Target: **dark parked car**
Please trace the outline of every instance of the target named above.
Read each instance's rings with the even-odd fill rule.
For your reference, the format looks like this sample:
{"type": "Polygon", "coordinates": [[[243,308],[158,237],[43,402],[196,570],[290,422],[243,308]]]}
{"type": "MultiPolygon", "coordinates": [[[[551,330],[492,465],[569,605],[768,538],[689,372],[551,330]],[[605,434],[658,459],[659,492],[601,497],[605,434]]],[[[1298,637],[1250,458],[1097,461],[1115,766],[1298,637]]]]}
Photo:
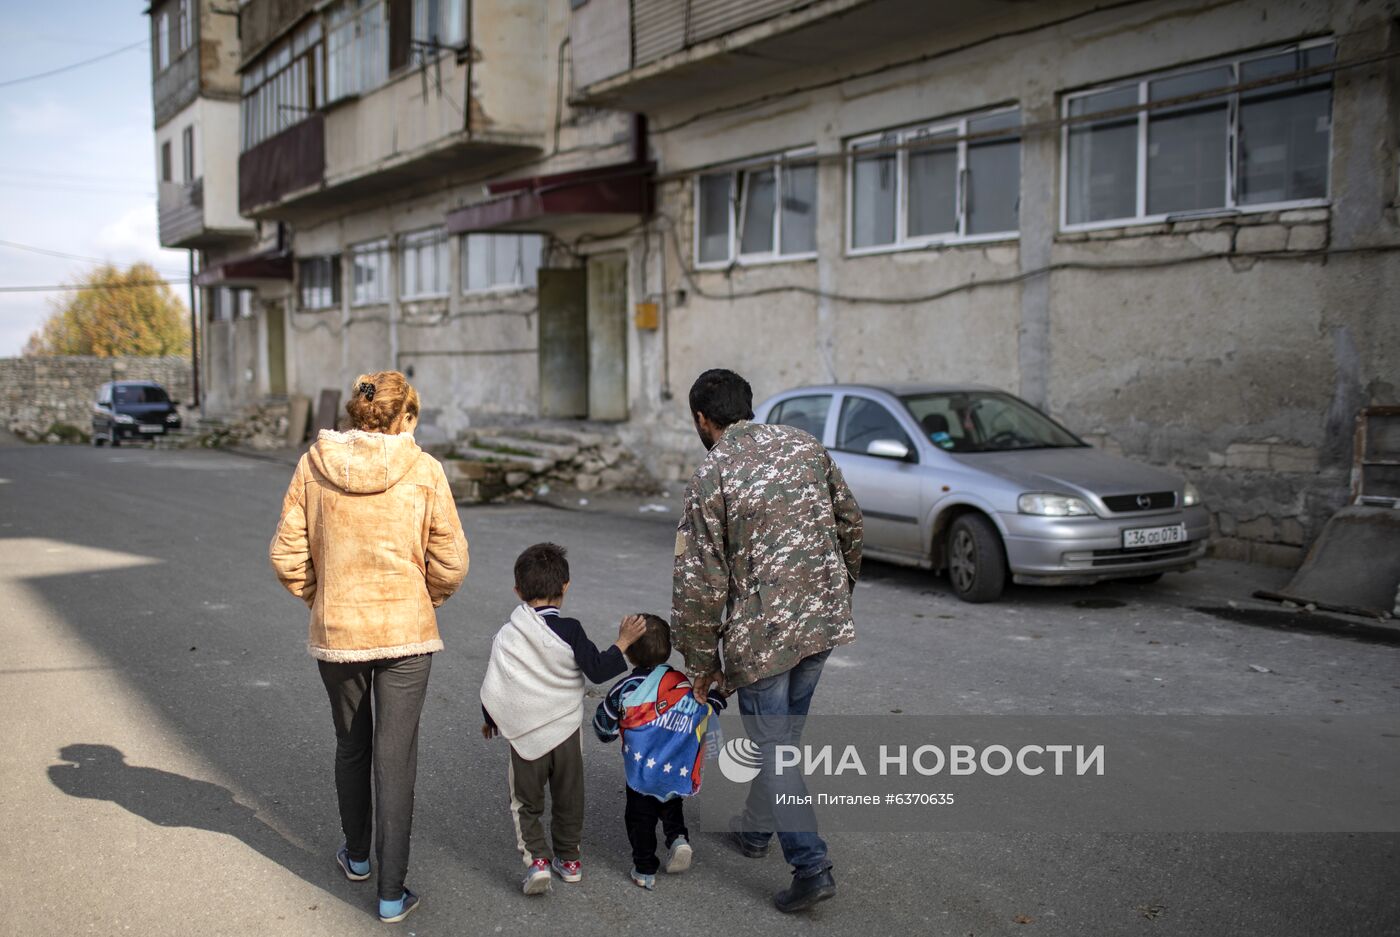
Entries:
{"type": "Polygon", "coordinates": [[[178,411],[178,401],[172,400],[160,384],[148,381],[119,381],[102,384],[98,391],[92,418],[92,440],[94,445],[110,444],[117,447],[123,440],[156,438],[181,427],[181,418],[178,411]]]}

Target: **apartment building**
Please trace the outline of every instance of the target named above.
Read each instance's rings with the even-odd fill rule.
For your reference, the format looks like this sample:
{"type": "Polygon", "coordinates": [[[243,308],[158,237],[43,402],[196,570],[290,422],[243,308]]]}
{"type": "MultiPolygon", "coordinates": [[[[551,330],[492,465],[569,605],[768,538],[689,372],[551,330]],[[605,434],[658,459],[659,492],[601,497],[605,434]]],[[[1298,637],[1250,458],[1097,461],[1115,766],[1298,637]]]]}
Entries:
{"type": "MultiPolygon", "coordinates": [[[[356,373],[392,366],[409,373],[424,395],[423,439],[442,443],[485,421],[537,418],[607,420],[661,478],[684,477],[699,455],[683,396],[700,369],[727,365],[749,376],[759,397],[805,382],[940,380],[996,385],[1031,399],[1097,445],[1185,472],[1207,493],[1226,554],[1289,563],[1346,494],[1354,411],[1400,397],[1400,316],[1391,297],[1399,283],[1400,1],[1135,0],[955,3],[925,0],[332,0],[241,0],[237,8],[237,208],[249,237],[206,249],[200,277],[211,327],[207,355],[225,407],[270,394],[346,389],[356,373]]],[[[192,0],[204,21],[229,11],[192,0]]]]}
{"type": "MultiPolygon", "coordinates": [[[[247,252],[256,235],[256,226],[239,214],[236,167],[239,110],[237,17],[211,0],[164,0],[148,6],[155,133],[155,171],[158,182],[158,232],[163,247],[190,250],[192,273],[208,260],[247,252]]],[[[191,306],[203,310],[206,321],[201,327],[200,370],[207,401],[218,407],[225,405],[235,361],[228,354],[237,348],[236,330],[247,330],[251,312],[246,295],[224,289],[201,302],[198,292],[191,290],[191,306]],[[212,339],[217,353],[211,356],[208,339],[212,339]]]]}
{"type": "MultiPolygon", "coordinates": [[[[1023,395],[1101,446],[1185,472],[1207,492],[1226,554],[1289,563],[1346,494],[1356,408],[1400,398],[1400,233],[1397,223],[1398,4],[1359,2],[1003,2],[960,4],[914,0],[762,0],[575,0],[572,11],[574,102],[645,113],[657,176],[650,256],[637,297],[660,305],[664,368],[678,393],[701,368],[728,365],[749,376],[759,397],[803,382],[932,380],[991,384],[1023,395]]],[[[664,409],[667,432],[647,435],[662,446],[691,446],[683,406],[664,409]]]]}

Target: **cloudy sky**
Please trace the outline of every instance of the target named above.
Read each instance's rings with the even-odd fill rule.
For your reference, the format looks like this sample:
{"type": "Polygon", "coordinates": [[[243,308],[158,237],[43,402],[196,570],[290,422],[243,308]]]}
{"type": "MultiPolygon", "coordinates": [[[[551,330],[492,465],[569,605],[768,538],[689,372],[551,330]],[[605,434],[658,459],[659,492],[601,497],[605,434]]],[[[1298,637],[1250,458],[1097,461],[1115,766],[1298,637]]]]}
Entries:
{"type": "MultiPolygon", "coordinates": [[[[187,269],[186,252],[161,250],[157,238],[155,188],[156,180],[148,43],[54,76],[14,81],[102,55],[148,39],[144,0],[68,0],[22,3],[5,0],[0,8],[0,240],[0,287],[57,285],[92,268],[94,260],[107,260],[124,265],[144,259],[168,276],[183,277],[187,269]],[[14,244],[91,259],[69,259],[17,248],[14,244]]],[[[61,293],[0,291],[0,357],[17,355],[61,293]]],[[[175,287],[183,299],[187,287],[175,287]]]]}

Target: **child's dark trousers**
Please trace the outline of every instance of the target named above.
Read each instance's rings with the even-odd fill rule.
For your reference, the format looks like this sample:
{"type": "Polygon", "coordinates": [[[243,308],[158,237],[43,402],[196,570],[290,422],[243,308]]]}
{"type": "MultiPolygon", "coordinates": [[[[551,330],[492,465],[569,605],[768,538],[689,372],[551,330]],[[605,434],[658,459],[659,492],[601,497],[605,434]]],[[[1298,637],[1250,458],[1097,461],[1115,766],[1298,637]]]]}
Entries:
{"type": "Polygon", "coordinates": [[[624,818],[636,870],[643,874],[655,874],[658,870],[656,826],[659,819],[668,849],[678,837],[688,837],[683,814],[683,800],[677,797],[663,802],[652,796],[640,793],[628,786],[626,790],[626,802],[624,818]]]}

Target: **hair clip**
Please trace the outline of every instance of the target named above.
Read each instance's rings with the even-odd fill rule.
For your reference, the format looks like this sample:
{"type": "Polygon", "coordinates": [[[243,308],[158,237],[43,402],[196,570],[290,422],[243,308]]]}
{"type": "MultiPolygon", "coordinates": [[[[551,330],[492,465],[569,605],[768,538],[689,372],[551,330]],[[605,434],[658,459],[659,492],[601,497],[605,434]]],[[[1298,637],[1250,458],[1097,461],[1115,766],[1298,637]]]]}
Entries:
{"type": "Polygon", "coordinates": [[[358,392],[364,396],[366,400],[372,402],[375,396],[376,388],[374,384],[369,382],[361,382],[357,387],[358,392]]]}

